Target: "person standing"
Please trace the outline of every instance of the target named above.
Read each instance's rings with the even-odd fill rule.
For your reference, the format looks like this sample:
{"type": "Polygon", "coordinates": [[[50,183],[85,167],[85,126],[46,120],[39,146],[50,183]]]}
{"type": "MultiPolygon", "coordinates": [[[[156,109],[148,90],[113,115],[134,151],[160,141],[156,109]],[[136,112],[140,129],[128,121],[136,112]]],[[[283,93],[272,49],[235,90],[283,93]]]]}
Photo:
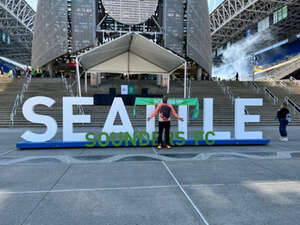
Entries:
{"type": "Polygon", "coordinates": [[[277,113],[277,119],[279,120],[279,124],[280,140],[283,141],[288,141],[287,126],[288,124],[291,120],[290,113],[287,107],[288,107],[287,103],[285,102],[283,102],[283,103],[280,110],[277,113]]]}
{"type": "Polygon", "coordinates": [[[157,106],[154,112],[149,116],[147,120],[149,121],[159,113],[159,131],[158,144],[157,148],[160,149],[162,148],[162,140],[164,130],[165,132],[165,140],[166,148],[168,149],[172,148],[170,144],[170,123],[171,119],[170,117],[172,113],[173,115],[173,116],[181,121],[184,121],[183,118],[179,117],[174,108],[169,102],[168,104],[168,97],[166,96],[164,96],[161,103],[157,106]]]}
{"type": "Polygon", "coordinates": [[[239,76],[238,71],[235,76],[235,80],[238,81],[239,81],[239,76]]]}
{"type": "Polygon", "coordinates": [[[13,71],[12,70],[13,69],[9,70],[8,74],[8,78],[13,78],[13,71]]]}

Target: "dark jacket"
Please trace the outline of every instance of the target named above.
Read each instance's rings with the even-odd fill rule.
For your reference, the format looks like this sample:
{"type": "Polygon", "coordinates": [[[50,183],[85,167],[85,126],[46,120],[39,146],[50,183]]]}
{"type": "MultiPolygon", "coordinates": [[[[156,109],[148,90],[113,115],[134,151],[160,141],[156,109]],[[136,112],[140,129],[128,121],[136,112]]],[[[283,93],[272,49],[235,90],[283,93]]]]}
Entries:
{"type": "Polygon", "coordinates": [[[288,114],[289,114],[289,110],[285,108],[281,108],[277,113],[277,116],[278,120],[282,119],[286,119],[288,114]]]}

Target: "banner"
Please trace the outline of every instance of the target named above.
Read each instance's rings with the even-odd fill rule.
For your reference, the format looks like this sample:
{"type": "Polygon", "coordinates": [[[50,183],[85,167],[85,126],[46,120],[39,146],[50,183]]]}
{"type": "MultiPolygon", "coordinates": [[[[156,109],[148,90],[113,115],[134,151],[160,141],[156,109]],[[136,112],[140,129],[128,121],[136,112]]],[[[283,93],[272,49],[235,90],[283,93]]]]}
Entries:
{"type": "MultiPolygon", "coordinates": [[[[178,98],[168,99],[168,103],[172,104],[174,106],[183,106],[181,105],[195,106],[194,112],[193,115],[193,119],[195,119],[198,117],[199,113],[199,102],[197,98],[186,99],[178,98]]],[[[145,105],[143,106],[150,105],[157,105],[161,103],[162,99],[160,98],[145,98],[137,97],[135,100],[135,102],[133,112],[134,118],[136,114],[136,106],[139,105],[145,105]]]]}

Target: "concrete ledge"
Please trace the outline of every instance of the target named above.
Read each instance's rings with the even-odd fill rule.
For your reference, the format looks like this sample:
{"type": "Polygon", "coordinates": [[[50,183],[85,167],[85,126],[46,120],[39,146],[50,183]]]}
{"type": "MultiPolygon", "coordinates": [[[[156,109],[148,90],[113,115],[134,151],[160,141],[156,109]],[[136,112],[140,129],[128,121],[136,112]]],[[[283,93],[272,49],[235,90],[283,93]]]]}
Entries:
{"type": "MultiPolygon", "coordinates": [[[[50,142],[42,142],[38,143],[26,142],[20,142],[15,145],[19,149],[50,149],[71,148],[90,148],[85,145],[90,144],[92,143],[90,142],[69,142],[57,141],[54,141],[50,142]]],[[[228,146],[253,145],[265,145],[269,144],[270,140],[266,139],[252,140],[241,140],[233,139],[229,140],[215,140],[215,144],[210,146],[228,146]]],[[[120,146],[113,146],[112,142],[110,141],[108,145],[104,147],[136,147],[134,146],[141,147],[152,147],[152,141],[147,145],[140,145],[138,141],[137,142],[135,146],[129,141],[128,146],[125,146],[124,140],[120,146]]],[[[184,147],[185,146],[209,146],[205,141],[198,141],[198,145],[195,145],[195,140],[189,139],[191,140],[186,140],[184,147]]],[[[181,141],[175,140],[173,140],[174,145],[175,144],[181,141]]],[[[98,143],[97,143],[95,147],[100,148],[101,148],[98,143]]]]}

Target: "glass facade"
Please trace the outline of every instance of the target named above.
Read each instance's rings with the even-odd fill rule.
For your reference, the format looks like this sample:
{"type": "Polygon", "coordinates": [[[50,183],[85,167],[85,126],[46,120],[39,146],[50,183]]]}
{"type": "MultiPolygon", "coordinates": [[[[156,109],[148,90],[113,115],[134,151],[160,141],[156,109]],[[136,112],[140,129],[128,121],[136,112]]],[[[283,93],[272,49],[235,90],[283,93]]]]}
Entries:
{"type": "Polygon", "coordinates": [[[155,12],[157,8],[158,4],[158,0],[102,0],[102,3],[105,9],[109,15],[117,21],[121,23],[130,25],[139,24],[144,22],[150,18],[155,12]]]}
{"type": "Polygon", "coordinates": [[[183,22],[184,18],[184,6],[182,0],[165,0],[164,3],[164,7],[165,11],[164,16],[165,38],[165,47],[172,50],[173,51],[180,55],[183,55],[183,51],[184,31],[184,27],[183,22]]]}
{"type": "Polygon", "coordinates": [[[211,74],[212,57],[211,44],[211,35],[209,27],[209,20],[207,3],[206,1],[192,0],[188,0],[187,11],[187,56],[193,60],[199,65],[203,68],[209,73],[211,74]]]}
{"type": "Polygon", "coordinates": [[[127,24],[131,24],[146,20],[145,24],[131,26],[132,29],[142,29],[138,31],[134,30],[132,31],[144,33],[146,37],[158,42],[164,47],[171,50],[177,54],[188,58],[196,63],[207,72],[211,73],[212,58],[211,45],[211,38],[209,26],[208,5],[207,0],[188,0],[187,2],[182,0],[166,0],[158,2],[157,0],[130,1],[131,6],[129,10],[129,0],[122,0],[117,8],[110,9],[114,11],[108,11],[109,7],[116,4],[117,0],[104,0],[101,2],[93,0],[39,0],[37,13],[35,20],[35,29],[33,37],[32,54],[32,65],[34,68],[41,67],[62,56],[71,57],[80,51],[87,48],[92,47],[101,42],[102,38],[106,38],[112,40],[121,34],[121,32],[129,32],[127,24]],[[103,27],[99,26],[98,34],[96,36],[96,21],[100,20],[100,11],[104,15],[111,15],[104,18],[102,23],[103,27]],[[122,19],[123,23],[116,23],[118,15],[122,19]],[[151,21],[150,17],[154,14],[155,20],[151,21]],[[165,32],[161,32],[160,27],[164,29],[165,32]],[[114,34],[119,32],[120,29],[120,34],[114,34]],[[131,13],[133,9],[135,12],[131,13]]]}
{"type": "Polygon", "coordinates": [[[66,54],[68,51],[68,34],[67,5],[65,0],[48,0],[46,1],[39,1],[38,5],[38,9],[35,20],[35,31],[33,36],[32,51],[32,66],[35,68],[43,66],[60,56],[66,54]]]}
{"type": "Polygon", "coordinates": [[[76,52],[82,49],[93,46],[95,45],[96,35],[96,23],[95,0],[78,0],[72,2],[72,52],[76,52]]]}

